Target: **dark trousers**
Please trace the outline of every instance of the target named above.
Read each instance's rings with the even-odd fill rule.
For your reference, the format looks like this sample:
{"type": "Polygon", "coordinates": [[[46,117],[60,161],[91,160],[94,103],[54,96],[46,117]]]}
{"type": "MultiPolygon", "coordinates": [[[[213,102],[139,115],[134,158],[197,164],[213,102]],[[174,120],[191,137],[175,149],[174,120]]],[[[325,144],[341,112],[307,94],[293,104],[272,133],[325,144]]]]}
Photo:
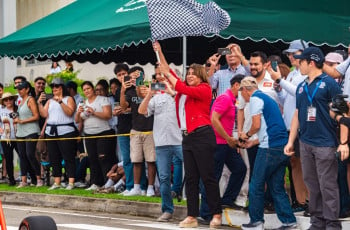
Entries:
{"type": "MultiPolygon", "coordinates": [[[[47,141],[47,145],[49,156],[50,162],[52,167],[52,171],[53,177],[62,177],[62,160],[66,161],[65,162],[65,170],[68,178],[75,178],[75,171],[76,167],[75,163],[76,149],[77,142],[73,139],[71,140],[59,140],[47,141]]],[[[52,136],[54,137],[47,136],[47,138],[69,138],[77,136],[75,131],[73,132],[59,136],[52,136]]]]}
{"type": "MultiPolygon", "coordinates": [[[[36,147],[37,141],[19,141],[17,144],[18,152],[20,160],[21,175],[24,176],[28,173],[30,174],[32,181],[32,183],[36,184],[36,176],[40,176],[41,174],[41,170],[40,165],[36,157],[36,147]]],[[[37,139],[39,135],[35,134],[31,134],[23,138],[16,137],[18,138],[16,139],[37,139]]]]}
{"type": "MultiPolygon", "coordinates": [[[[215,175],[218,182],[219,182],[223,171],[224,164],[227,166],[231,173],[227,186],[227,187],[221,200],[221,205],[233,205],[234,200],[235,200],[239,193],[245,177],[247,169],[243,160],[240,154],[238,154],[236,149],[232,149],[226,144],[218,144],[216,148],[215,155],[215,175]]],[[[202,181],[200,185],[201,197],[200,216],[206,219],[211,219],[207,202],[207,198],[202,181]]]]}
{"type": "MultiPolygon", "coordinates": [[[[107,172],[111,169],[113,165],[117,163],[117,159],[115,151],[116,145],[116,137],[110,137],[108,138],[91,138],[85,140],[86,148],[88,154],[88,158],[90,166],[90,175],[91,183],[99,186],[103,186],[107,180],[107,175],[106,177],[107,172]]],[[[111,135],[115,134],[114,130],[109,130],[96,134],[85,134],[86,137],[92,136],[96,136],[111,135]]]]}
{"type": "Polygon", "coordinates": [[[16,142],[8,142],[10,143],[5,142],[1,142],[1,143],[6,161],[6,169],[9,180],[10,181],[14,181],[14,170],[13,161],[14,155],[13,150],[15,149],[17,153],[18,151],[16,142]]]}
{"type": "Polygon", "coordinates": [[[203,182],[207,196],[209,207],[212,215],[222,213],[220,202],[220,195],[218,183],[215,176],[214,157],[216,142],[214,131],[209,125],[206,128],[183,137],[183,152],[185,172],[186,184],[187,210],[189,216],[197,217],[199,214],[199,180],[201,179],[203,182]]]}
{"type": "Polygon", "coordinates": [[[326,229],[341,229],[341,222],[338,220],[340,208],[339,190],[337,181],[338,169],[338,163],[335,155],[336,147],[317,147],[309,145],[300,141],[300,148],[303,176],[306,185],[310,194],[309,205],[309,209],[311,216],[311,230],[326,229]]]}

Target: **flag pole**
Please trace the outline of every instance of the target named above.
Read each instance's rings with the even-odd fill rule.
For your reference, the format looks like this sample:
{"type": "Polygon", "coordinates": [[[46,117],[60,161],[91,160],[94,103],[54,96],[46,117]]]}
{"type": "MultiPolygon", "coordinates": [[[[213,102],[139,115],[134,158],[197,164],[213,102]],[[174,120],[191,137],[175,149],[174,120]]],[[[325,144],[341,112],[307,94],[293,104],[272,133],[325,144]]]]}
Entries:
{"type": "Polygon", "coordinates": [[[182,52],[183,56],[182,60],[183,58],[183,73],[182,78],[185,79],[186,75],[187,57],[187,37],[185,36],[181,37],[183,38],[183,50],[182,52]]]}

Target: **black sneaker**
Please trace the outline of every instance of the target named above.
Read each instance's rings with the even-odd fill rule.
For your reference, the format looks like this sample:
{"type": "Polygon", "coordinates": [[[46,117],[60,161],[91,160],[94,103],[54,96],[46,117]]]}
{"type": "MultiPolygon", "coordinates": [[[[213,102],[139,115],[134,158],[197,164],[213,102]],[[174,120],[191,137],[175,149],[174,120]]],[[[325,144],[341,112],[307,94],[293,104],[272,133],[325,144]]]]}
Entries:
{"type": "Polygon", "coordinates": [[[224,204],[220,205],[222,206],[222,209],[227,209],[225,208],[232,209],[242,211],[246,211],[246,208],[235,204],[235,203],[231,204],[224,204]]]}
{"type": "Polygon", "coordinates": [[[299,229],[297,223],[292,223],[288,224],[281,224],[283,225],[277,228],[271,229],[272,230],[294,230],[299,229]]]}
{"type": "Polygon", "coordinates": [[[266,203],[264,206],[264,213],[267,214],[271,214],[275,213],[275,209],[273,203],[266,203]]]}
{"type": "Polygon", "coordinates": [[[309,209],[307,205],[303,214],[303,216],[308,217],[312,216],[311,215],[309,211],[309,209]]]}
{"type": "Polygon", "coordinates": [[[264,223],[261,221],[257,221],[259,222],[244,224],[242,224],[241,229],[245,230],[244,229],[260,230],[264,230],[264,223]]]}
{"type": "Polygon", "coordinates": [[[210,224],[210,220],[205,219],[201,217],[197,217],[197,220],[199,224],[204,225],[209,225],[210,224]]]}
{"type": "Polygon", "coordinates": [[[292,211],[295,212],[301,212],[306,210],[307,206],[307,204],[301,204],[297,202],[294,202],[291,207],[292,207],[292,211]]]}

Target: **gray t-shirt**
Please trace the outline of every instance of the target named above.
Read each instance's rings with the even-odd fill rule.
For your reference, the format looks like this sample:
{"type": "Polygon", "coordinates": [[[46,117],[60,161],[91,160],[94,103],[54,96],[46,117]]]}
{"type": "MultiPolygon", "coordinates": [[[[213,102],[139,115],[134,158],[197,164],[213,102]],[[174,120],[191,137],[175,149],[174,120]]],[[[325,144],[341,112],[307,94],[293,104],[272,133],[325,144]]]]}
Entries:
{"type": "Polygon", "coordinates": [[[178,125],[176,114],[176,110],[175,101],[169,94],[164,93],[162,94],[156,94],[150,101],[148,107],[148,116],[154,115],[153,132],[154,141],[156,146],[177,145],[182,145],[182,137],[180,129],[178,125]]]}

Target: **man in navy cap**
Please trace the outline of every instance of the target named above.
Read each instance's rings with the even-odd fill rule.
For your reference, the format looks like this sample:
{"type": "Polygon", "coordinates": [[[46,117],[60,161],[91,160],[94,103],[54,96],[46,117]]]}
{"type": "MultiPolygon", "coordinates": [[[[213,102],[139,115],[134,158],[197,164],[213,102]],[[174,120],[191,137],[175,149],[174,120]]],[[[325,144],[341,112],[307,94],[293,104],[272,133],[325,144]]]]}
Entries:
{"type": "Polygon", "coordinates": [[[316,47],[308,47],[299,55],[294,55],[294,58],[300,59],[300,71],[302,75],[307,75],[306,79],[298,85],[296,92],[296,109],[292,120],[288,142],[284,149],[286,155],[294,155],[294,144],[299,128],[300,152],[304,180],[310,192],[309,211],[311,215],[311,230],[322,229],[341,229],[341,224],[338,220],[340,206],[339,199],[339,191],[337,181],[338,165],[335,153],[337,144],[336,131],[336,123],[329,115],[329,104],[334,96],[341,93],[340,88],[334,79],[322,72],[322,69],[325,58],[321,50],[316,47]]]}

